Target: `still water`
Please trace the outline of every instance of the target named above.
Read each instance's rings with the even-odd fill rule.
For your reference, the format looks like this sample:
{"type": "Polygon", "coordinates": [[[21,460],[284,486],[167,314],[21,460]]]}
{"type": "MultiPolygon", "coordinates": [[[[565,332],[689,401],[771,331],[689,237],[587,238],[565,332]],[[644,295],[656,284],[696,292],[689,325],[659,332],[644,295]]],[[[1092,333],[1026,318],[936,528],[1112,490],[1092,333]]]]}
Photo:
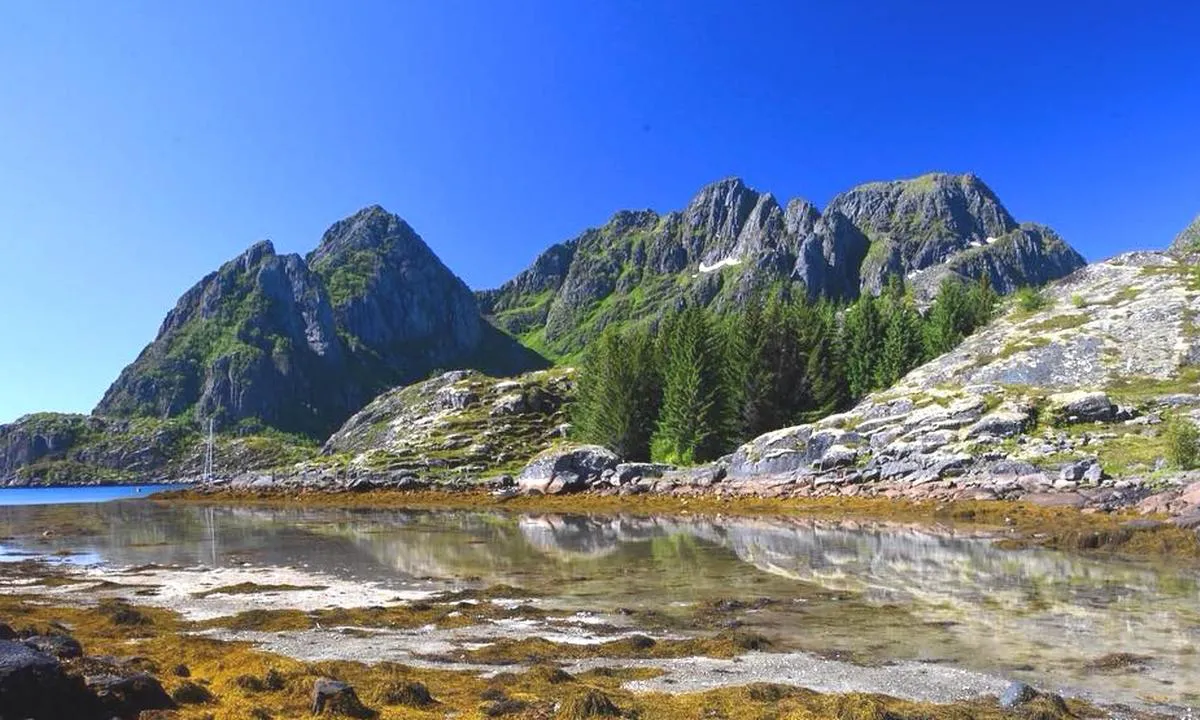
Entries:
{"type": "Polygon", "coordinates": [[[156,492],[178,488],[171,485],[140,485],[134,486],[45,487],[19,488],[0,488],[0,506],[21,505],[69,504],[106,502],[113,500],[148,496],[156,492]]]}
{"type": "Polygon", "coordinates": [[[394,587],[510,584],[533,590],[561,607],[606,612],[627,609],[683,614],[700,601],[742,600],[751,606],[737,618],[782,646],[875,663],[909,659],[949,664],[1029,681],[1043,687],[1097,693],[1108,701],[1193,707],[1200,704],[1200,571],[1195,564],[1153,564],[1037,550],[1001,550],[985,539],[940,529],[795,518],[710,518],[665,516],[513,514],[482,511],[344,510],[180,505],[136,500],[78,505],[0,507],[0,555],[72,555],[74,561],[115,565],[288,566],[394,587]],[[1135,667],[1104,669],[1094,661],[1115,652],[1141,656],[1135,667]]]}

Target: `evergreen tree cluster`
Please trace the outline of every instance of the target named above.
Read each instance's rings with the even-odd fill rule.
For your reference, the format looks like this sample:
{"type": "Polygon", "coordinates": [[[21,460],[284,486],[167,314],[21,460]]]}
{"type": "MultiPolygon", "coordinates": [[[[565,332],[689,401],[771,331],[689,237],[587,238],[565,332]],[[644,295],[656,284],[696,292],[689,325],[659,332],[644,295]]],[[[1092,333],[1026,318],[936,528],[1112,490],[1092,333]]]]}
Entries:
{"type": "Polygon", "coordinates": [[[843,409],[870,392],[891,386],[916,366],[951,349],[991,317],[997,297],[985,279],[971,286],[948,278],[932,304],[923,314],[898,279],[893,279],[878,297],[866,293],[849,306],[793,299],[778,291],[735,312],[720,314],[698,307],[686,307],[653,327],[642,325],[608,329],[585,351],[579,370],[577,396],[571,412],[576,434],[581,440],[606,446],[628,460],[689,464],[713,460],[743,441],[772,430],[814,420],[843,409]]]}

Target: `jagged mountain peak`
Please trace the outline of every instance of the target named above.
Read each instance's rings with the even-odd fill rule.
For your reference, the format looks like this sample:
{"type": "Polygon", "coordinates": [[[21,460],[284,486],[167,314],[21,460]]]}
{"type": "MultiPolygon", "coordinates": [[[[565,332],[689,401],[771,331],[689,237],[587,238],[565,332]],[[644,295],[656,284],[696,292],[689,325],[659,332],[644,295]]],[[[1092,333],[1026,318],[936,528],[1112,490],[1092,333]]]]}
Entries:
{"type": "Polygon", "coordinates": [[[416,252],[433,254],[423,240],[404,219],[376,204],[365,207],[351,215],[334,223],[325,231],[317,248],[310,253],[307,259],[310,264],[318,264],[325,258],[336,253],[368,250],[416,252]]]}
{"type": "Polygon", "coordinates": [[[890,274],[910,279],[919,295],[928,297],[948,273],[968,279],[988,275],[996,288],[1007,291],[1024,284],[1039,284],[1066,274],[1085,263],[1082,257],[1049,231],[1019,226],[989,187],[977,175],[938,172],[901,180],[863,184],[835,197],[824,211],[800,197],[782,207],[772,194],[755,190],[738,177],[727,177],[702,187],[683,209],[664,214],[619,212],[607,225],[587,231],[539,256],[532,266],[498,289],[479,293],[486,310],[500,326],[553,353],[573,354],[606,325],[652,318],[684,302],[719,306],[744,302],[767,286],[794,286],[811,297],[853,299],[860,291],[879,292],[890,274]]]}

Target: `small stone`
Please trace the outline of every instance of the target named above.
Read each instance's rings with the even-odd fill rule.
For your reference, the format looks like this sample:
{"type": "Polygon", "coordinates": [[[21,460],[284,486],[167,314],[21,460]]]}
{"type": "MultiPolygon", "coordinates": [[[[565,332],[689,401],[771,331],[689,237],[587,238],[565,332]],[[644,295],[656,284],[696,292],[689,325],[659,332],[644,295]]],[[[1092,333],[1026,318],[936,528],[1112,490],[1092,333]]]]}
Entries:
{"type": "Polygon", "coordinates": [[[354,718],[373,718],[376,714],[361,703],[353,687],[347,683],[326,678],[319,678],[313,684],[311,713],[317,715],[327,712],[337,715],[342,715],[354,718]]]}
{"type": "Polygon", "coordinates": [[[1037,690],[1025,683],[1017,681],[1010,684],[1001,695],[999,700],[1000,708],[1008,710],[1014,709],[1037,698],[1039,694],[1037,690]]]}

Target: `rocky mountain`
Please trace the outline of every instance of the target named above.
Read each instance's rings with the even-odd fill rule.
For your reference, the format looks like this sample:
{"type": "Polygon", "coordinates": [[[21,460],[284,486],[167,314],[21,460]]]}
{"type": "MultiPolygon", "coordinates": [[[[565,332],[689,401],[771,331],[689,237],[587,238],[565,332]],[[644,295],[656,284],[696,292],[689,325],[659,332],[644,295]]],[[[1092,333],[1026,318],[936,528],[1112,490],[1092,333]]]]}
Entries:
{"type": "Polygon", "coordinates": [[[778,430],[748,442],[723,461],[683,478],[720,478],[727,492],[781,495],[878,495],[924,499],[1021,499],[1106,508],[1139,505],[1143,510],[1168,512],[1200,520],[1200,474],[1173,459],[1170,429],[1173,422],[1200,423],[1200,336],[1193,321],[1200,309],[1200,268],[1171,254],[1138,252],[1093,264],[1048,287],[1034,307],[1010,303],[1003,315],[950,352],[918,368],[888,390],[870,396],[849,411],[811,424],[778,430]]]}
{"type": "Polygon", "coordinates": [[[461,280],[451,273],[406,222],[374,205],[332,225],[310,256],[278,255],[269,241],[259,242],[187,291],[164,321],[157,336],[108,390],[94,412],[99,416],[215,419],[222,429],[245,424],[322,438],[383,389],[420,379],[436,368],[477,367],[503,372],[539,366],[539,359],[484,322],[472,293],[461,280]]]}
{"type": "Polygon", "coordinates": [[[574,354],[606,325],[650,318],[684,302],[718,305],[741,302],[763,288],[783,284],[813,297],[852,299],[863,291],[878,292],[889,275],[903,276],[918,295],[928,298],[948,273],[970,279],[985,275],[1002,292],[1059,278],[1084,265],[1083,258],[1047,227],[1017,223],[983,181],[972,175],[931,174],[908,180],[862,185],[835,197],[823,212],[807,200],[793,199],[782,206],[771,194],[756,192],[734,177],[704,187],[683,210],[660,215],[651,211],[621,211],[603,225],[547,250],[526,270],[497,289],[479,293],[481,304],[499,326],[521,337],[529,345],[555,355],[574,354]]]}
{"type": "Polygon", "coordinates": [[[1178,253],[1193,253],[1200,249],[1200,215],[1198,215],[1189,225],[1176,236],[1171,246],[1171,251],[1178,253]]]}

